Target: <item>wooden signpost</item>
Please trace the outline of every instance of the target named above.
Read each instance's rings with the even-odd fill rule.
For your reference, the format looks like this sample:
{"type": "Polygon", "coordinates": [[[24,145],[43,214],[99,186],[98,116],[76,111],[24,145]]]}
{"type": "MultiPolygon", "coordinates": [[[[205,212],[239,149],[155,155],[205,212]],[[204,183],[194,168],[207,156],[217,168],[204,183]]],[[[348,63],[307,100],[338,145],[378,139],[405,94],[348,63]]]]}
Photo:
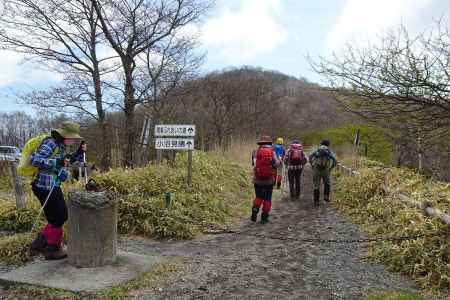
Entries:
{"type": "Polygon", "coordinates": [[[192,182],[192,152],[195,146],[194,138],[196,134],[196,129],[195,125],[156,125],[155,128],[155,147],[158,151],[164,150],[175,150],[188,151],[188,168],[187,181],[190,186],[192,182]]]}

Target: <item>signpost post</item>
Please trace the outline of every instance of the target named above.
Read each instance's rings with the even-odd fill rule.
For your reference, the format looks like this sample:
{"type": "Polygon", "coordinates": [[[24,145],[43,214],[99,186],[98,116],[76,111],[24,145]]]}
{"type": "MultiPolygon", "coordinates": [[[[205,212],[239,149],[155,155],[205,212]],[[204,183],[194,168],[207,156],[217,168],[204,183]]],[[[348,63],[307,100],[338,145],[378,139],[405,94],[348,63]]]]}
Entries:
{"type": "Polygon", "coordinates": [[[173,150],[188,151],[188,166],[187,181],[190,186],[192,182],[192,152],[195,147],[195,143],[194,138],[196,134],[196,129],[195,125],[155,125],[155,148],[160,151],[163,150],[173,150]]]}

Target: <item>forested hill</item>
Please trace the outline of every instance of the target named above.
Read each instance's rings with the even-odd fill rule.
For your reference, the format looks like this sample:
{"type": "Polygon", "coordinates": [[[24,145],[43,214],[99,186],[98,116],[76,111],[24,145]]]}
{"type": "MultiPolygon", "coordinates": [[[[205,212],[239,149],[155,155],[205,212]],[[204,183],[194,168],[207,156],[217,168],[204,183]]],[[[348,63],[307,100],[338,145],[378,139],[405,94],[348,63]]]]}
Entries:
{"type": "MultiPolygon", "coordinates": [[[[230,68],[210,73],[185,82],[178,88],[166,88],[172,92],[165,95],[161,94],[156,100],[137,107],[134,124],[136,139],[135,151],[140,151],[140,136],[145,118],[151,119],[153,123],[191,123],[197,125],[197,148],[208,150],[218,146],[225,146],[234,141],[241,140],[254,140],[259,134],[268,134],[274,136],[297,136],[308,131],[337,126],[348,120],[350,116],[338,111],[336,101],[317,85],[310,83],[305,79],[298,79],[276,71],[247,66],[239,68],[230,68]]],[[[111,142],[112,156],[119,156],[123,145],[126,141],[126,133],[123,124],[125,120],[122,110],[111,111],[107,114],[109,127],[108,136],[102,137],[103,133],[97,125],[97,120],[79,115],[74,116],[55,114],[38,115],[34,118],[21,113],[0,114],[0,138],[2,143],[21,147],[27,139],[39,132],[48,131],[65,119],[71,119],[82,124],[83,133],[90,145],[91,152],[96,154],[98,162],[105,145],[91,142],[101,140],[111,142]]]]}
{"type": "Polygon", "coordinates": [[[274,136],[294,136],[302,132],[328,127],[333,127],[343,123],[349,117],[338,111],[336,103],[329,94],[321,90],[320,86],[310,83],[304,79],[299,79],[274,71],[251,67],[243,67],[238,69],[228,69],[211,73],[187,84],[175,101],[168,101],[163,105],[165,109],[164,115],[174,121],[184,121],[189,118],[198,127],[200,134],[200,143],[204,144],[206,149],[218,144],[227,144],[230,140],[238,138],[253,138],[258,135],[264,133],[274,136]]]}

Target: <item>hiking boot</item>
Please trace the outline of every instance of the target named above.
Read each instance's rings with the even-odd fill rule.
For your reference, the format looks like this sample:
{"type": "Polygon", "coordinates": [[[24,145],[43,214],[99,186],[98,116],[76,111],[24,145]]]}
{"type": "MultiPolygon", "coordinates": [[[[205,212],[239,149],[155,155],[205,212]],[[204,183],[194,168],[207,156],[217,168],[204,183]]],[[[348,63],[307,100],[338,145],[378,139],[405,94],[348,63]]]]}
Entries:
{"type": "Polygon", "coordinates": [[[314,190],[314,204],[315,206],[319,206],[320,190],[314,190]]]}
{"type": "Polygon", "coordinates": [[[325,185],[324,188],[324,201],[329,202],[330,200],[330,185],[325,185]]]}
{"type": "Polygon", "coordinates": [[[30,246],[30,250],[33,252],[43,252],[46,250],[47,244],[47,240],[45,236],[41,233],[38,233],[37,237],[34,239],[30,246]]]}
{"type": "Polygon", "coordinates": [[[269,222],[269,214],[267,213],[262,213],[261,218],[261,224],[265,224],[269,222]]]}
{"type": "Polygon", "coordinates": [[[252,208],[251,221],[255,222],[257,221],[257,217],[259,210],[259,208],[255,207],[252,208]]]}
{"type": "Polygon", "coordinates": [[[54,245],[49,245],[46,250],[45,256],[45,260],[58,260],[67,258],[67,254],[65,250],[62,249],[62,247],[54,245]]]}

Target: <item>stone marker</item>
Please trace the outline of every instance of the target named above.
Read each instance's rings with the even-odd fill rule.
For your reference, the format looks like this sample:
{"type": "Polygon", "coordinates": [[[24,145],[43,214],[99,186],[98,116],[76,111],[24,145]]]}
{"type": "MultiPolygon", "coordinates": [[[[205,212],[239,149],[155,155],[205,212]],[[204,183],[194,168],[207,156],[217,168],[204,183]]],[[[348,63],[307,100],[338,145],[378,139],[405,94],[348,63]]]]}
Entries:
{"type": "Polygon", "coordinates": [[[74,191],[69,193],[68,212],[69,216],[68,225],[68,260],[69,264],[75,267],[87,267],[85,268],[99,267],[114,263],[116,259],[117,249],[117,200],[110,194],[103,192],[74,191]]]}

